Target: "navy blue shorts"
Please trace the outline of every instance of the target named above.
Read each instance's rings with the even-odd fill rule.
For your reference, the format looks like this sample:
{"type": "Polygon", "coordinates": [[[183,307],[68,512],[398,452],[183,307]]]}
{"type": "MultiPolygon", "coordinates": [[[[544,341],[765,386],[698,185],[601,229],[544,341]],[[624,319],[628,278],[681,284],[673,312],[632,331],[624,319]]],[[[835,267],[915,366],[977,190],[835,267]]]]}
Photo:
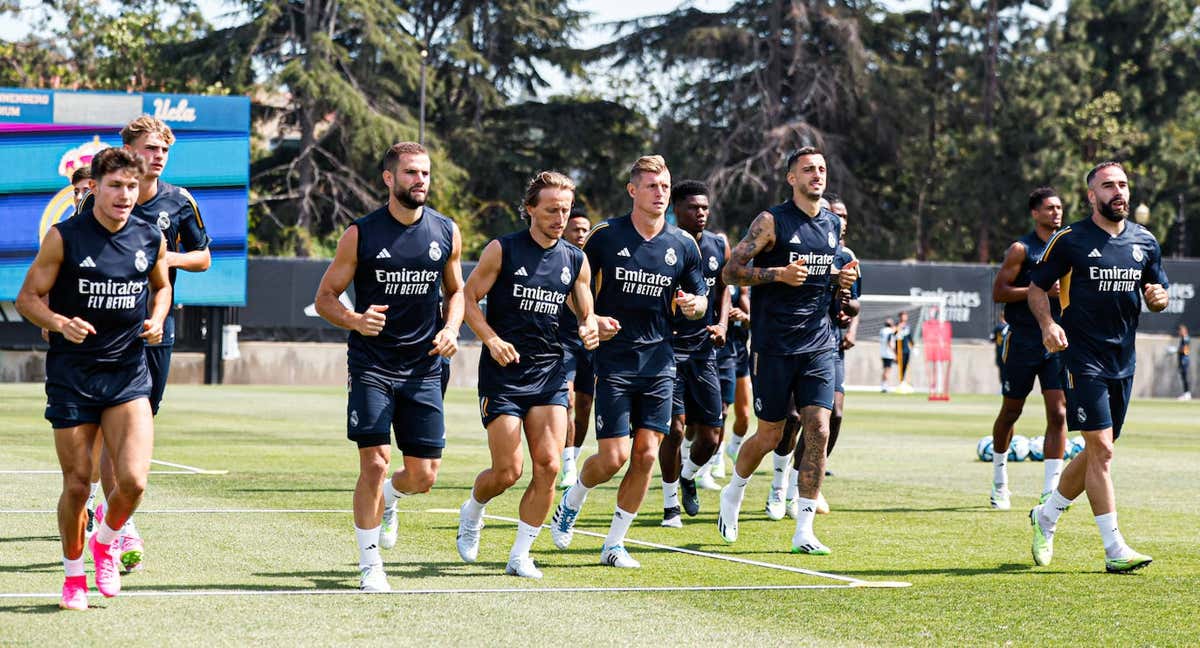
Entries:
{"type": "Polygon", "coordinates": [[[163,397],[168,379],[173,348],[171,345],[162,345],[158,346],[145,346],[146,361],[151,381],[151,391],[149,397],[152,411],[156,416],[163,397]]]}
{"type": "Polygon", "coordinates": [[[565,383],[558,390],[537,394],[528,395],[518,394],[479,394],[479,404],[482,423],[485,428],[498,417],[504,415],[514,416],[523,420],[532,408],[542,406],[560,406],[565,409],[568,405],[568,393],[565,383]]]}
{"type": "Polygon", "coordinates": [[[56,430],[87,424],[99,424],[104,410],[139,398],[149,398],[151,391],[151,380],[143,355],[125,364],[99,363],[88,357],[51,352],[47,354],[45,391],[47,396],[47,405],[44,416],[56,430]]]}
{"type": "Polygon", "coordinates": [[[1112,427],[1114,440],[1120,436],[1130,401],[1133,377],[1110,379],[1093,376],[1078,375],[1068,372],[1066,394],[1068,431],[1094,431],[1112,427]]]}
{"type": "Polygon", "coordinates": [[[596,432],[596,439],[617,438],[628,436],[636,429],[648,429],[663,434],[668,434],[671,416],[673,385],[673,376],[636,376],[615,375],[597,378],[594,404],[596,432]]]}
{"type": "Polygon", "coordinates": [[[1021,339],[1014,333],[1010,333],[1005,339],[1002,354],[1001,376],[1002,380],[1002,394],[1008,398],[1022,400],[1032,391],[1035,377],[1040,384],[1042,392],[1049,390],[1061,390],[1065,388],[1066,374],[1064,363],[1060,353],[1048,354],[1039,336],[1036,340],[1021,339]]]}
{"type": "Polygon", "coordinates": [[[835,371],[834,386],[835,392],[845,394],[845,356],[844,352],[839,350],[835,355],[835,371]]]}
{"type": "Polygon", "coordinates": [[[722,402],[724,406],[728,407],[734,403],[736,399],[736,389],[737,377],[735,364],[729,364],[718,369],[722,402]]]}
{"type": "Polygon", "coordinates": [[[576,350],[566,349],[564,355],[564,367],[568,382],[572,382],[574,391],[590,395],[594,394],[595,388],[595,378],[593,370],[592,353],[580,347],[576,350]]]}
{"type": "Polygon", "coordinates": [[[759,419],[769,422],[777,422],[785,419],[792,401],[798,410],[808,406],[817,406],[832,410],[836,369],[836,351],[832,348],[802,354],[778,355],[752,354],[752,374],[755,413],[759,419]]]}
{"type": "Polygon", "coordinates": [[[396,444],[404,455],[429,459],[441,458],[445,443],[442,384],[445,369],[437,374],[423,378],[399,379],[368,372],[350,374],[347,413],[347,437],[362,448],[391,444],[391,431],[395,430],[396,444]]]}
{"type": "Polygon", "coordinates": [[[712,427],[721,427],[723,420],[723,411],[720,379],[715,360],[711,358],[700,358],[676,356],[676,375],[673,383],[672,406],[672,417],[685,416],[688,423],[696,424],[712,427]]]}
{"type": "Polygon", "coordinates": [[[749,345],[747,340],[735,338],[731,338],[728,343],[735,344],[734,348],[736,353],[736,369],[735,374],[736,378],[741,378],[749,376],[751,374],[749,345]]]}

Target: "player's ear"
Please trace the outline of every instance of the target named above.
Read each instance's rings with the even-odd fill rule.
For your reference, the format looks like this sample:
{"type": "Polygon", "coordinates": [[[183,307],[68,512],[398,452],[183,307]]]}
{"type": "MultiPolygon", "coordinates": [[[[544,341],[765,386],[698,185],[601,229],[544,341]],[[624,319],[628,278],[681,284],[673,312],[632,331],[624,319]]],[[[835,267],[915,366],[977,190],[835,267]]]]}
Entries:
{"type": "Polygon", "coordinates": [[[627,192],[631,198],[635,196],[636,189],[636,185],[630,181],[627,185],[627,192]]]}
{"type": "Polygon", "coordinates": [[[394,177],[393,173],[389,170],[382,170],[382,178],[384,183],[388,188],[389,190],[392,189],[394,181],[394,177]]]}

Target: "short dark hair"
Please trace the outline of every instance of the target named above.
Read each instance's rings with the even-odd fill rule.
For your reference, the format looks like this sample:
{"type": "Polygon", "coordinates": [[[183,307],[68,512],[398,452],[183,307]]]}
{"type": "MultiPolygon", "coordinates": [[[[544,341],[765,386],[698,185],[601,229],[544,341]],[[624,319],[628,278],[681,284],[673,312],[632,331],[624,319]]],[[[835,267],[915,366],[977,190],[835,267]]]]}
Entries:
{"type": "Polygon", "coordinates": [[[832,205],[840,203],[844,205],[845,201],[837,194],[829,192],[825,192],[822,197],[825,198],[829,205],[832,207],[832,205]]]}
{"type": "Polygon", "coordinates": [[[1028,201],[1028,207],[1031,211],[1041,206],[1044,201],[1051,197],[1060,197],[1056,190],[1048,186],[1044,186],[1037,188],[1030,193],[1028,201]]]}
{"type": "Polygon", "coordinates": [[[586,208],[582,205],[576,203],[572,208],[569,215],[568,220],[578,218],[582,218],[591,222],[591,219],[586,208]]]}
{"type": "Polygon", "coordinates": [[[92,171],[90,166],[82,166],[74,170],[71,177],[71,184],[74,185],[74,184],[84,180],[88,180],[92,178],[92,171]]]}
{"type": "Polygon", "coordinates": [[[131,169],[139,178],[147,172],[146,163],[140,155],[122,147],[110,147],[100,151],[92,159],[90,168],[92,177],[98,184],[106,175],[120,170],[131,169]]]}
{"type": "Polygon", "coordinates": [[[380,162],[380,171],[394,171],[399,159],[404,155],[428,155],[428,151],[424,146],[416,142],[406,141],[394,144],[387,150],[380,162]]]}
{"type": "Polygon", "coordinates": [[[1085,180],[1085,184],[1089,186],[1096,175],[1102,169],[1114,166],[1124,171],[1124,167],[1119,162],[1112,160],[1104,161],[1098,164],[1091,169],[1086,176],[1085,180]]]}
{"type": "Polygon", "coordinates": [[[672,188],[671,201],[673,205],[678,203],[691,196],[698,195],[708,196],[709,190],[706,183],[696,180],[683,180],[672,188]]]}
{"type": "Polygon", "coordinates": [[[823,155],[821,150],[814,146],[804,146],[791,153],[787,159],[786,169],[791,169],[795,164],[799,158],[810,155],[823,155]]]}

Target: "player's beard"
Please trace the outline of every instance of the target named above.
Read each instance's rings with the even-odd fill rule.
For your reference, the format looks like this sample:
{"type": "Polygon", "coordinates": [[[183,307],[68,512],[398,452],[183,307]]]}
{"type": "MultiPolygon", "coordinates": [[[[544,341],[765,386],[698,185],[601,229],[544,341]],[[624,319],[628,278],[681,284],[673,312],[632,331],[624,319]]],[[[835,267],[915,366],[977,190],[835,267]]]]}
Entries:
{"type": "Polygon", "coordinates": [[[405,207],[409,209],[417,209],[425,204],[427,195],[419,199],[412,195],[412,187],[406,190],[402,190],[397,187],[393,189],[393,197],[405,207]]]}
{"type": "Polygon", "coordinates": [[[1119,222],[1126,219],[1128,215],[1128,201],[1125,201],[1126,205],[1121,211],[1117,211],[1112,205],[1113,201],[1117,200],[1115,197],[1113,200],[1102,204],[1100,206],[1099,212],[1103,217],[1112,222],[1119,222]]]}

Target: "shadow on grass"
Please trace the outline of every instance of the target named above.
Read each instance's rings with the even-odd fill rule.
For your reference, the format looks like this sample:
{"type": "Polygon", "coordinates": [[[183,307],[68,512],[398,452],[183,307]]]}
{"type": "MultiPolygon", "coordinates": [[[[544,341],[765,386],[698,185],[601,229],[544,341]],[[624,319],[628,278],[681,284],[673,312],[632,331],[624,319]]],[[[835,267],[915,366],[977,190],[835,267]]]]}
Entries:
{"type": "Polygon", "coordinates": [[[977,506],[941,507],[902,507],[880,508],[867,508],[839,507],[836,512],[857,513],[936,513],[940,512],[959,513],[970,513],[991,512],[992,510],[988,505],[979,505],[977,506]]]}
{"type": "Polygon", "coordinates": [[[353,493],[353,484],[349,487],[333,488],[243,488],[229,489],[228,492],[255,493],[285,492],[290,493],[310,492],[314,493],[319,492],[331,492],[349,494],[353,493]]]}
{"type": "Polygon", "coordinates": [[[62,562],[52,562],[50,563],[37,563],[25,565],[0,565],[0,573],[22,573],[33,572],[37,573],[46,572],[62,572],[62,562]]]}
{"type": "MultiPolygon", "coordinates": [[[[0,604],[0,616],[7,613],[27,615],[38,614],[44,615],[57,613],[61,611],[57,603],[30,605],[26,604],[20,605],[6,605],[0,604]]],[[[88,609],[97,609],[97,606],[90,605],[88,609]]]]}
{"type": "Polygon", "coordinates": [[[0,542],[34,542],[49,541],[58,542],[61,538],[58,536],[31,536],[27,537],[0,537],[0,542]]]}
{"type": "Polygon", "coordinates": [[[889,577],[923,575],[960,576],[994,575],[1003,574],[1025,574],[1041,576],[1046,575],[1059,575],[1070,572],[1062,571],[1050,571],[1025,563],[1006,563],[1000,565],[985,567],[955,568],[899,569],[869,569],[865,570],[843,569],[834,570],[838,575],[863,577],[870,576],[880,576],[889,577]]]}

